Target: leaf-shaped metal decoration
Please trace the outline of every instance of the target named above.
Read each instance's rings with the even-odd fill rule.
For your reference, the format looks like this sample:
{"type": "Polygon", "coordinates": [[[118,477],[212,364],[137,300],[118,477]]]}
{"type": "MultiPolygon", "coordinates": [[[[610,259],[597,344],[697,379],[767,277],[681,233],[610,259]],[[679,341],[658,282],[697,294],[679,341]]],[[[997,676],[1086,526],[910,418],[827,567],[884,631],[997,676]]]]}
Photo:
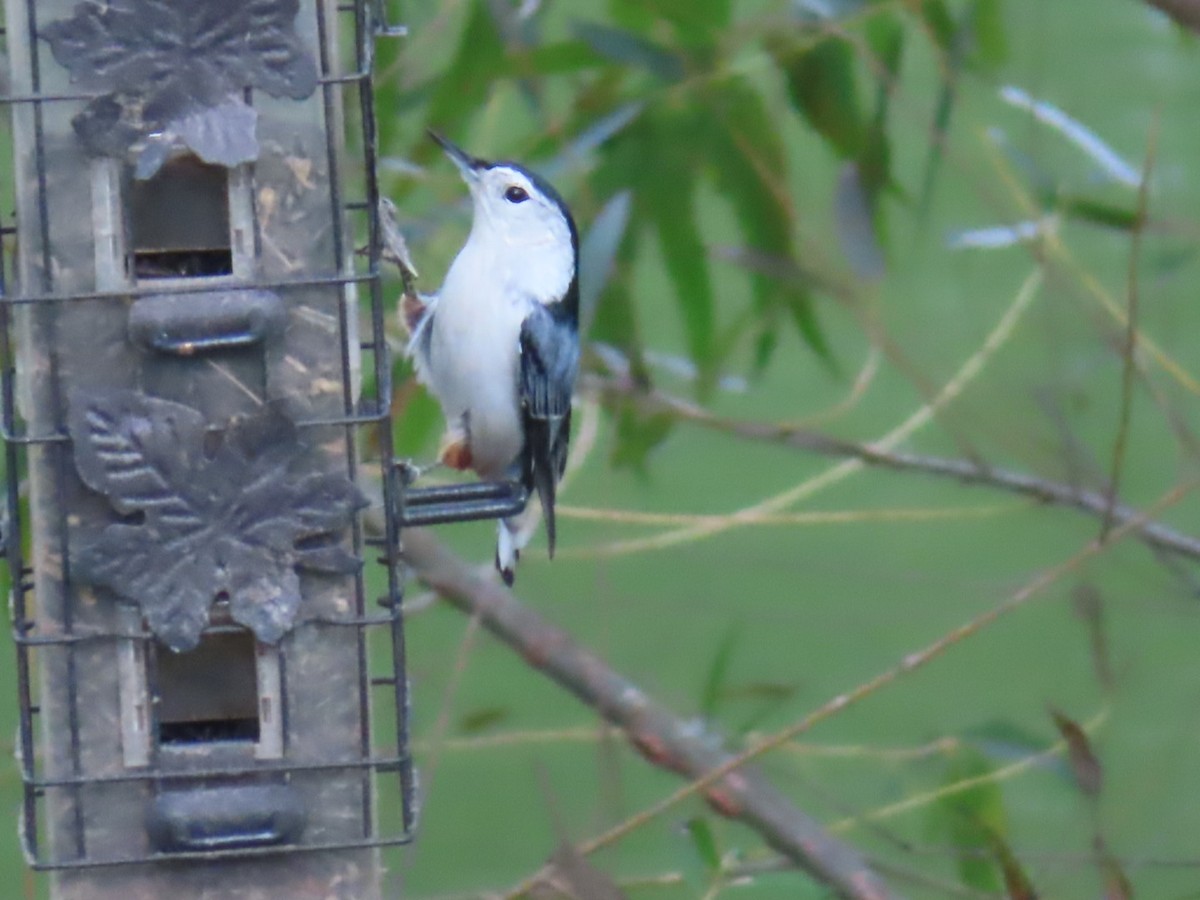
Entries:
{"type": "Polygon", "coordinates": [[[81,547],[73,558],[80,578],[139,604],[152,631],[173,650],[195,647],[217,595],[228,596],[231,616],[265,642],[275,643],[292,627],[302,598],[297,568],[331,575],[357,572],[362,562],[343,546],[342,538],[355,512],[367,503],[353,483],[341,473],[314,471],[314,453],[299,439],[293,422],[277,408],[229,422],[213,449],[204,417],[193,408],[133,391],[118,390],[74,395],[68,423],[78,473],[87,486],[104,495],[123,519],[81,536],[81,547]]]}
{"type": "Polygon", "coordinates": [[[158,166],[163,140],[184,145],[207,162],[231,166],[258,157],[254,116],[241,97],[247,88],[258,88],[276,97],[302,99],[312,94],[319,80],[316,65],[294,29],[299,0],[111,0],[107,3],[79,2],[71,18],[53,22],[40,30],[56,60],[70,72],[71,82],[87,90],[106,91],[72,120],[78,136],[92,154],[120,156],[149,138],[149,146],[138,147],[140,153],[149,153],[149,162],[139,160],[139,178],[158,166]]]}

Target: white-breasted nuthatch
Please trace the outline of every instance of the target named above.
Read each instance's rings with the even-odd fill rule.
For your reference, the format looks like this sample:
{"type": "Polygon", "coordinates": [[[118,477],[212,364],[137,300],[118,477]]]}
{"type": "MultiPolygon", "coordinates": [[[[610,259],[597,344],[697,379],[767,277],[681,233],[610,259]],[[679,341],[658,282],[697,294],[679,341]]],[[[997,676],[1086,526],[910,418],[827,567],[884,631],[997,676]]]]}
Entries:
{"type": "MultiPolygon", "coordinates": [[[[514,479],[539,500],[544,515],[550,556],[555,550],[555,495],[567,459],[572,395],[579,363],[578,237],[570,211],[552,185],[515,162],[491,162],[471,156],[438,134],[430,134],[459,169],[473,200],[473,222],[468,238],[451,265],[439,290],[418,309],[404,309],[412,335],[407,349],[419,378],[440,401],[448,428],[439,456],[442,463],[457,469],[472,469],[484,480],[514,479]]],[[[512,585],[515,563],[531,529],[526,515],[500,521],[495,563],[506,583],[512,585]]]]}

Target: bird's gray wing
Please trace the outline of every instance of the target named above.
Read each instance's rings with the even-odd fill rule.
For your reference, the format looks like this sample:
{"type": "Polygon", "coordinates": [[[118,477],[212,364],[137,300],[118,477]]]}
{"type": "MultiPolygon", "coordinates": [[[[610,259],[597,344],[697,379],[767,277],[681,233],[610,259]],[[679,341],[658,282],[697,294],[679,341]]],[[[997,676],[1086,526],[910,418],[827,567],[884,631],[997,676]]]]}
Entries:
{"type": "Polygon", "coordinates": [[[554,507],[557,483],[564,472],[568,450],[572,394],[579,365],[579,346],[576,322],[558,304],[546,305],[538,303],[522,323],[519,341],[520,355],[518,393],[523,421],[524,445],[521,460],[522,480],[527,490],[536,490],[545,516],[549,552],[552,557],[555,544],[555,522],[554,507]]]}

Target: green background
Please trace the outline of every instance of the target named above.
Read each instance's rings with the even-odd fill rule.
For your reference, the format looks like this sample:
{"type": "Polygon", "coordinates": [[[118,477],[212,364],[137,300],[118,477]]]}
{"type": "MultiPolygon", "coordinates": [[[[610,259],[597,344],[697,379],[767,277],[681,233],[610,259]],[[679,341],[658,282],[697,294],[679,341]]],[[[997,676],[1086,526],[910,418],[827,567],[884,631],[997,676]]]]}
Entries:
{"type": "MultiPolygon", "coordinates": [[[[1033,272],[1043,273],[1034,300],[967,388],[900,449],[973,459],[1095,489],[1105,485],[1121,420],[1124,327],[1099,302],[1098,291],[1125,308],[1137,230],[1138,325],[1185,373],[1178,378],[1148,354],[1138,354],[1120,489],[1124,501],[1143,508],[1196,476],[1197,274],[1200,46],[1166,19],[1134,0],[949,2],[552,3],[536,15],[537,34],[503,44],[487,4],[462,0],[402,9],[411,36],[381,46],[379,97],[385,189],[396,199],[426,284],[435,285],[467,231],[462,184],[422,134],[433,124],[473,152],[548,167],[586,234],[602,205],[624,187],[634,190],[633,217],[592,331],[638,361],[649,350],[696,362],[699,382],[644,364],[654,385],[741,420],[806,423],[850,440],[875,441],[912,414],[978,352],[1033,272]],[[1091,157],[998,95],[1005,84],[1057,105],[1140,171],[1154,142],[1145,225],[1138,226],[1138,188],[1106,180],[1091,157]],[[838,230],[838,172],[858,155],[883,91],[890,158],[876,216],[850,237],[838,230]],[[964,229],[1009,225],[1032,215],[1056,216],[1059,243],[954,251],[947,238],[964,229]],[[719,247],[765,248],[818,274],[801,288],[753,282],[719,247]],[[632,122],[593,150],[562,157],[587,128],[628,102],[641,104],[632,122]],[[885,78],[877,42],[891,34],[903,47],[894,79],[885,78]],[[721,126],[756,108],[762,117],[739,133],[751,147],[727,144],[721,126]],[[803,66],[810,106],[789,93],[787,75],[803,66]],[[755,171],[756,149],[779,153],[783,167],[755,171]],[[878,370],[849,404],[856,377],[874,356],[878,370]],[[877,251],[887,263],[879,277],[854,261],[877,251]],[[819,7],[837,15],[803,25],[800,10],[819,7]],[[714,386],[725,373],[745,378],[744,391],[714,386]]],[[[1021,607],[759,761],[780,790],[885,867],[898,890],[915,897],[1003,891],[1000,845],[1044,897],[1094,897],[1123,874],[1142,897],[1193,897],[1200,888],[1196,568],[1124,539],[1056,579],[1021,607]],[[1104,777],[1098,795],[1086,796],[1065,753],[1033,758],[1059,740],[1051,709],[1087,726],[1104,777]],[[1103,653],[1071,599],[1084,584],[1101,597],[1103,653]],[[977,786],[935,800],[932,791],[988,772],[977,786]],[[863,817],[904,800],[912,807],[871,823],[863,817]],[[1106,866],[1092,849],[1098,834],[1113,855],[1106,866]],[[1032,764],[1004,777],[994,774],[1020,759],[1032,764]]],[[[618,553],[613,542],[663,533],[668,527],[586,521],[562,511],[557,560],[547,563],[540,537],[522,559],[517,594],[684,717],[706,717],[733,745],[787,726],[1005,600],[1096,537],[1099,521],[987,488],[879,469],[855,472],[787,509],[796,512],[857,512],[851,521],[748,525],[658,549],[618,553]],[[927,509],[937,517],[900,521],[885,511],[927,509]]],[[[417,755],[425,787],[417,844],[388,857],[390,894],[421,899],[501,890],[536,870],[560,840],[584,840],[666,795],[680,784],[599,731],[598,718],[452,610],[435,604],[415,612],[408,627],[417,755]]],[[[606,405],[593,449],[560,498],[567,508],[725,515],[823,474],[838,462],[681,423],[633,418],[606,405]]],[[[748,874],[737,867],[769,856],[760,837],[689,800],[638,828],[593,861],[638,897],[780,897],[825,896],[798,873],[748,874]],[[684,824],[699,816],[715,842],[721,865],[684,824]]],[[[406,451],[425,457],[436,447],[437,411],[417,397],[399,426],[406,451]]],[[[0,829],[0,868],[21,871],[15,836],[19,781],[12,763],[0,767],[0,799],[15,825],[0,829]]],[[[470,560],[491,559],[492,527],[447,527],[444,536],[470,560]]],[[[1185,531],[1200,531],[1194,495],[1155,515],[1185,531]]],[[[14,734],[14,711],[0,706],[0,735],[14,734]]],[[[0,673],[15,671],[8,642],[0,645],[0,673]]],[[[584,392],[576,421],[597,402],[584,392]]]]}

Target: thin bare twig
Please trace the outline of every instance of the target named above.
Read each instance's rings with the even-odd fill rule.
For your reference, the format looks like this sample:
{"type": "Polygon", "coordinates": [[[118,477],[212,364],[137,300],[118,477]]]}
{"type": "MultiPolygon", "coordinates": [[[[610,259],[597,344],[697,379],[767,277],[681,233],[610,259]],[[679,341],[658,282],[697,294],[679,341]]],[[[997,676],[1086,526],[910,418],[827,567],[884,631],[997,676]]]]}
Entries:
{"type": "MultiPolygon", "coordinates": [[[[874,859],[871,864],[876,868],[891,875],[895,880],[907,882],[947,896],[973,898],[977,900],[994,900],[997,896],[995,892],[978,890],[960,884],[938,879],[882,859],[874,859]]],[[[774,856],[741,863],[730,868],[726,874],[729,879],[734,880],[744,877],[753,878],[765,873],[793,871],[795,867],[787,858],[774,856]]]]}
{"type": "MultiPolygon", "coordinates": [[[[579,851],[587,854],[647,822],[686,797],[701,793],[718,813],[737,818],[756,829],[769,845],[846,897],[870,898],[895,896],[855,850],[834,837],[774,789],[769,782],[748,765],[753,759],[787,744],[817,724],[919,668],[1016,609],[1120,539],[1139,532],[1147,518],[1177,502],[1197,486],[1188,482],[1169,492],[1149,510],[1113,529],[1105,540],[1095,539],[1063,562],[1040,573],[1005,600],[850,691],[837,696],[788,727],[735,754],[726,750],[715,736],[671,713],[557,628],[521,604],[510,592],[452,554],[428,532],[418,528],[405,532],[404,557],[423,581],[463,612],[479,618],[485,628],[520,653],[531,664],[625,731],[632,745],[651,763],[688,777],[688,783],[610,831],[579,846],[579,851]]],[[[516,898],[540,882],[541,871],[504,896],[516,898]]]]}
{"type": "MultiPolygon", "coordinates": [[[[893,803],[844,818],[829,825],[830,830],[836,833],[844,833],[864,823],[878,823],[910,811],[925,808],[942,798],[960,794],[982,784],[996,784],[1026,773],[1039,764],[1067,752],[1067,741],[1060,738],[1047,748],[1021,757],[1000,767],[988,770],[982,774],[965,777],[893,803]]],[[[1083,726],[1084,733],[1093,734],[1109,718],[1109,708],[1103,708],[1083,726]]]]}
{"type": "Polygon", "coordinates": [[[796,865],[846,898],[886,898],[895,896],[851,846],[830,836],[821,825],[796,807],[755,770],[738,764],[736,756],[723,747],[719,738],[662,706],[559,628],[548,623],[493,580],[481,577],[475,568],[454,555],[425,530],[411,529],[404,533],[404,557],[422,580],[467,615],[480,616],[483,627],[522,655],[530,663],[623,730],[634,747],[650,762],[693,780],[703,779],[715,770],[726,770],[703,788],[703,794],[715,811],[753,826],[770,846],[794,861],[796,865]]]}
{"type": "MultiPolygon", "coordinates": [[[[959,397],[978,376],[988,362],[1011,337],[1016,327],[1037,296],[1043,279],[1041,268],[1035,268],[1027,276],[979,347],[966,358],[931,398],[921,404],[870,445],[876,450],[889,452],[934,420],[940,412],[959,397]]],[[[867,463],[862,459],[845,458],[823,472],[774,495],[747,506],[721,521],[669,530],[649,537],[623,540],[589,550],[589,555],[612,556],[659,550],[687,542],[708,539],[737,526],[744,520],[783,511],[863,469],[867,463]]],[[[797,429],[774,425],[768,427],[775,430],[783,427],[791,433],[800,433],[797,429]]]]}
{"type": "MultiPolygon", "coordinates": [[[[1097,302],[1107,315],[1122,327],[1127,325],[1126,309],[1095,274],[1076,258],[1064,241],[1058,229],[1049,229],[1043,233],[1041,241],[1029,245],[1040,265],[1047,265],[1068,275],[1089,295],[1097,302]]],[[[982,146],[989,156],[997,175],[1020,210],[1020,214],[1028,218],[1039,216],[1043,211],[1041,206],[1024,186],[1019,175],[1013,170],[999,146],[991,135],[985,135],[982,146]]],[[[1151,360],[1182,388],[1194,396],[1200,396],[1200,380],[1146,333],[1138,331],[1136,339],[1138,350],[1151,360]]]]}
{"type": "MultiPolygon", "coordinates": [[[[1105,492],[1085,489],[1002,468],[990,466],[970,460],[900,452],[838,438],[809,429],[722,417],[690,401],[653,389],[647,390],[629,378],[586,376],[582,388],[604,395],[631,398],[652,412],[667,412],[683,420],[750,440],[775,443],[829,457],[852,459],[876,467],[953,479],[964,484],[989,487],[1017,494],[1045,504],[1070,508],[1102,519],[1111,507],[1105,492]]],[[[1200,538],[1176,530],[1161,523],[1143,519],[1137,510],[1125,504],[1115,502],[1111,506],[1112,525],[1118,526],[1136,523],[1136,537],[1154,549],[1200,560],[1200,538]]]]}
{"type": "MultiPolygon", "coordinates": [[[[791,725],[755,742],[746,749],[691,780],[671,794],[629,818],[619,826],[591,840],[580,848],[586,853],[610,843],[618,837],[660,815],[687,797],[704,791],[710,798],[713,787],[727,784],[731,776],[738,776],[749,762],[785,745],[818,724],[884,689],[906,675],[923,667],[956,645],[977,634],[1038,596],[1044,596],[1047,588],[1107,549],[1111,545],[1135,532],[1144,519],[1162,512],[1196,489],[1198,482],[1187,482],[1169,491],[1140,517],[1114,528],[1105,540],[1096,538],[1063,562],[1040,573],[1000,603],[931,642],[921,649],[904,657],[901,661],[848,691],[836,696],[791,725]]],[[[520,889],[505,895],[505,900],[520,895],[520,890],[537,882],[536,876],[523,883],[520,889]]]]}
{"type": "Polygon", "coordinates": [[[1148,140],[1146,155],[1137,194],[1137,219],[1131,235],[1130,257],[1127,273],[1127,319],[1123,345],[1121,351],[1123,361],[1118,425],[1114,441],[1105,513],[1102,519],[1101,536],[1105,536],[1112,527],[1132,418],[1133,393],[1137,368],[1136,359],[1139,311],[1139,294],[1138,277],[1143,235],[1147,221],[1150,181],[1157,149],[1158,115],[1153,118],[1148,140]]]}

